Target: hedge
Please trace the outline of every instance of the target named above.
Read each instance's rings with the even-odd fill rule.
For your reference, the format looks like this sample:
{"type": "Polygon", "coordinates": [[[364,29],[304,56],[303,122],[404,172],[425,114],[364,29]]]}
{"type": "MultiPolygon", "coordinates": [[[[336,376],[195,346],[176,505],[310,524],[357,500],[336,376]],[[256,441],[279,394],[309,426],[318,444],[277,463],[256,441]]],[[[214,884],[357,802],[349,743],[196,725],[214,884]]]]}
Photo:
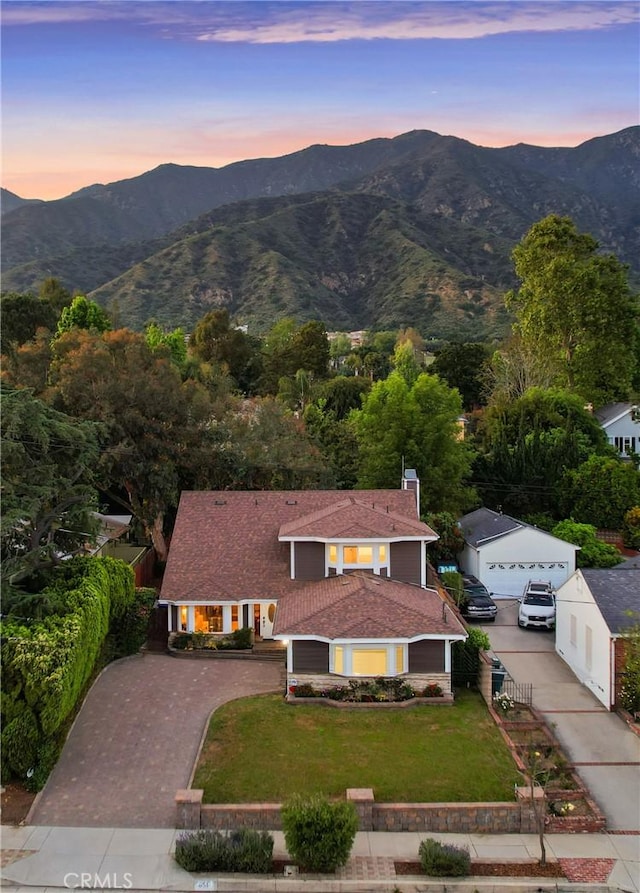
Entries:
{"type": "Polygon", "coordinates": [[[123,619],[135,602],[134,571],[125,563],[116,559],[79,557],[65,563],[55,571],[45,593],[56,606],[56,612],[41,619],[28,620],[7,616],[0,628],[2,659],[2,756],[3,778],[12,773],[20,778],[29,777],[41,780],[44,760],[51,767],[53,762],[51,745],[56,742],[91,676],[110,627],[123,619]],[[25,770],[25,762],[36,761],[25,770]]]}

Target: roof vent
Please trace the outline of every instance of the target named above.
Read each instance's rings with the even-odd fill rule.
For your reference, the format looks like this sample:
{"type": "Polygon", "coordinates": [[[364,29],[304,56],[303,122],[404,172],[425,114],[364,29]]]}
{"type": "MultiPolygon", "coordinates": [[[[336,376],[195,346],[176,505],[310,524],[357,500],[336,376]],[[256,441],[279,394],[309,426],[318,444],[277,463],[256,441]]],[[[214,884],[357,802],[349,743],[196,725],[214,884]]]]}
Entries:
{"type": "Polygon", "coordinates": [[[218,499],[216,499],[214,503],[216,505],[226,505],[226,500],[218,499]]]}
{"type": "Polygon", "coordinates": [[[297,505],[297,500],[293,499],[289,499],[285,501],[287,505],[297,505]]]}

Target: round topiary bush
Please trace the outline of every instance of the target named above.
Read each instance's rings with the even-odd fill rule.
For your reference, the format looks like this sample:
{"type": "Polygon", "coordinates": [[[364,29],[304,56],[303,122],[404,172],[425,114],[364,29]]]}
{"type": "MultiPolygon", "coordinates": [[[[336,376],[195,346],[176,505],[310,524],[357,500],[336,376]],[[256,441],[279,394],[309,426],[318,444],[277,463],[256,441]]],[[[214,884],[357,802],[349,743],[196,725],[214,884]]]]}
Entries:
{"type": "Polygon", "coordinates": [[[283,805],[281,812],[283,830],[287,849],[290,855],[301,867],[313,872],[331,872],[346,863],[349,857],[358,827],[358,819],[354,804],[346,801],[330,802],[324,797],[318,795],[307,798],[295,797],[283,805]]]}

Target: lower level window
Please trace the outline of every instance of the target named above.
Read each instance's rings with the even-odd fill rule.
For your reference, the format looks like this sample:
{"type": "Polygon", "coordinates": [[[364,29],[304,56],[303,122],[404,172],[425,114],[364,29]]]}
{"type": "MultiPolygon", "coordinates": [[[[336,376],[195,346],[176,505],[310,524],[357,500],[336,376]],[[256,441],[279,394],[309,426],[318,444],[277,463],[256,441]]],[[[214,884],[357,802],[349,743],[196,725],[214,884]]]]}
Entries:
{"type": "Polygon", "coordinates": [[[221,605],[209,605],[207,606],[197,606],[195,609],[195,631],[209,633],[219,633],[223,631],[223,610],[221,605]]]}
{"type": "Polygon", "coordinates": [[[354,649],[352,653],[352,675],[377,676],[386,675],[387,671],[387,649],[376,650],[372,649],[354,649]]]}
{"type": "Polygon", "coordinates": [[[401,674],[406,671],[406,645],[392,645],[365,646],[349,645],[334,645],[331,650],[331,673],[348,676],[393,676],[401,674]]]}

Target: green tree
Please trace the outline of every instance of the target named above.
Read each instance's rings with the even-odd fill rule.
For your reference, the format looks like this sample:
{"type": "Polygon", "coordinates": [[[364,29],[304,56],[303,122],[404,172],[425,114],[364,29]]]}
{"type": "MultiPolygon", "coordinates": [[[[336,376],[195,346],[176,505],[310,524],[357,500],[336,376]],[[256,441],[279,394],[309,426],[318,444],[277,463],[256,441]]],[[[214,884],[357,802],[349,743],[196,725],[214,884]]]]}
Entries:
{"type": "Polygon", "coordinates": [[[262,346],[262,372],[260,380],[259,392],[264,395],[275,395],[278,391],[280,379],[293,375],[300,365],[295,365],[292,344],[296,327],[293,318],[283,318],[276,322],[265,336],[262,346]]]}
{"type": "Polygon", "coordinates": [[[578,521],[594,525],[597,528],[606,528],[620,530],[623,526],[626,513],[635,506],[640,504],[640,473],[632,463],[623,461],[617,458],[592,455],[577,468],[566,472],[563,480],[562,499],[565,515],[570,516],[578,521]]]}
{"type": "Polygon", "coordinates": [[[628,398],[635,370],[638,329],[638,307],[629,287],[626,268],[613,256],[597,255],[598,244],[590,235],[579,232],[570,218],[551,215],[533,225],[513,252],[516,273],[521,283],[519,290],[506,295],[506,306],[516,314],[516,326],[525,345],[536,351],[541,363],[553,370],[560,385],[579,392],[583,397],[595,403],[628,398]]]}
{"type": "Polygon", "coordinates": [[[353,409],[361,409],[363,396],[370,390],[370,382],[361,377],[341,375],[318,384],[316,391],[316,398],[324,400],[323,412],[335,414],[336,419],[341,420],[345,419],[353,409]]]}
{"type": "Polygon", "coordinates": [[[421,483],[421,511],[450,511],[455,514],[473,501],[474,494],[464,483],[470,472],[472,454],[470,448],[459,436],[458,419],[461,413],[461,402],[458,392],[447,387],[438,377],[421,373],[411,387],[399,371],[394,371],[385,380],[374,383],[360,410],[351,415],[360,447],[360,468],[357,485],[362,488],[398,487],[403,467],[415,468],[421,483]]]}
{"type": "Polygon", "coordinates": [[[403,341],[398,344],[394,352],[391,362],[394,369],[401,374],[409,387],[413,386],[422,370],[422,366],[419,356],[410,341],[403,341]]]}
{"type": "Polygon", "coordinates": [[[456,516],[449,512],[430,512],[422,519],[440,536],[436,542],[429,544],[428,550],[432,564],[445,564],[452,563],[457,564],[458,558],[464,547],[464,537],[457,520],[456,516]]]}
{"type": "MultiPolygon", "coordinates": [[[[335,481],[335,486],[339,489],[353,489],[356,485],[358,473],[358,442],[352,425],[335,410],[328,408],[328,401],[324,398],[319,398],[306,408],[304,415],[304,421],[307,432],[319,449],[327,466],[335,481]]],[[[349,381],[359,381],[359,379],[345,379],[349,381]]]]}
{"type": "Polygon", "coordinates": [[[558,523],[552,530],[552,535],[581,547],[576,556],[576,563],[578,567],[585,567],[602,568],[613,567],[621,561],[621,554],[617,548],[598,539],[596,528],[592,525],[579,523],[567,519],[558,523]]]}
{"type": "Polygon", "coordinates": [[[99,427],[90,422],[79,421],[50,408],[25,389],[13,389],[3,386],[1,391],[2,403],[1,427],[2,445],[2,508],[0,536],[3,567],[4,611],[8,610],[18,597],[15,587],[38,590],[38,574],[55,566],[65,557],[82,551],[95,532],[96,523],[92,513],[97,507],[94,474],[99,454],[98,439],[99,427]]]}
{"type": "Polygon", "coordinates": [[[111,322],[108,314],[101,306],[83,296],[76,296],[70,305],[63,308],[58,323],[56,334],[56,338],[74,329],[82,329],[97,333],[108,331],[111,327],[111,322]]]}
{"type": "Polygon", "coordinates": [[[55,329],[57,321],[57,314],[50,304],[31,294],[5,293],[0,299],[0,312],[2,320],[2,325],[0,329],[0,350],[4,355],[16,349],[34,338],[38,329],[44,328],[50,332],[55,329]]]}
{"type": "Polygon", "coordinates": [[[629,509],[625,514],[622,528],[624,545],[628,548],[636,550],[640,550],[640,505],[636,505],[629,509]]]}
{"type": "Polygon", "coordinates": [[[228,372],[241,392],[249,394],[255,393],[258,379],[261,371],[261,363],[258,343],[239,328],[231,323],[228,311],[224,308],[208,312],[195,326],[189,341],[190,352],[204,363],[215,363],[228,372]]]}
{"type": "Polygon", "coordinates": [[[593,453],[610,454],[603,430],[593,415],[585,409],[581,397],[566,391],[532,388],[519,398],[503,405],[493,404],[484,411],[475,438],[478,454],[474,462],[473,482],[486,505],[519,517],[545,513],[559,521],[571,512],[564,507],[565,474],[570,470],[578,468],[593,453]]]}
{"type": "Polygon", "coordinates": [[[233,473],[229,485],[231,489],[302,489],[331,488],[335,486],[335,481],[318,448],[307,434],[302,420],[296,418],[277,400],[271,397],[255,398],[229,421],[229,440],[232,445],[233,473]]]}
{"type": "Polygon", "coordinates": [[[301,369],[311,373],[318,378],[327,378],[330,350],[325,325],[317,321],[311,321],[304,324],[294,333],[291,346],[293,356],[292,361],[295,369],[289,370],[294,372],[301,369]]]}
{"type": "Polygon", "coordinates": [[[490,357],[490,351],[487,345],[479,343],[451,343],[442,347],[436,354],[435,359],[429,369],[431,373],[436,374],[446,382],[449,387],[457,388],[461,395],[464,409],[471,410],[484,403],[485,378],[485,370],[490,357]]]}
{"type": "Polygon", "coordinates": [[[177,505],[179,494],[185,480],[207,485],[209,467],[217,461],[211,444],[217,428],[212,424],[211,400],[205,388],[190,379],[182,383],[179,372],[169,360],[152,352],[143,336],[123,329],[100,335],[83,330],[70,331],[56,340],[50,374],[51,387],[50,398],[58,408],[77,417],[101,422],[103,428],[102,449],[97,471],[102,489],[115,500],[123,503],[137,518],[152,541],[161,560],[166,557],[164,522],[167,511],[177,505]]]}
{"type": "Polygon", "coordinates": [[[155,323],[150,323],[145,330],[145,339],[149,347],[154,351],[166,351],[171,360],[178,369],[183,370],[185,366],[187,357],[187,349],[184,332],[182,328],[177,328],[171,331],[167,332],[155,323]]]}

